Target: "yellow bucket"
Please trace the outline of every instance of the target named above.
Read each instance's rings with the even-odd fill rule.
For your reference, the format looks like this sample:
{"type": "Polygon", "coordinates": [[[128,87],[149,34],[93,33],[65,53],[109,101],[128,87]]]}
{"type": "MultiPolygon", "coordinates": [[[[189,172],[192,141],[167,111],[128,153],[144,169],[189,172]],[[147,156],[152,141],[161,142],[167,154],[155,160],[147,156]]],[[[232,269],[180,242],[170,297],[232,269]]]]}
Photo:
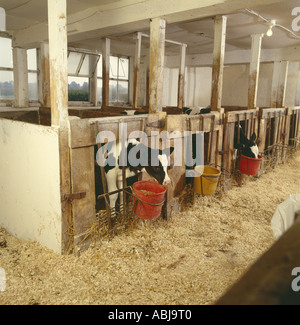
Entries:
{"type": "MultiPolygon", "coordinates": [[[[194,191],[199,194],[207,196],[215,193],[221,173],[221,171],[216,168],[209,166],[204,166],[204,170],[202,165],[201,167],[200,165],[201,171],[203,170],[203,172],[201,176],[197,177],[194,178],[194,191]]],[[[197,166],[195,169],[196,173],[197,171],[197,166]]]]}

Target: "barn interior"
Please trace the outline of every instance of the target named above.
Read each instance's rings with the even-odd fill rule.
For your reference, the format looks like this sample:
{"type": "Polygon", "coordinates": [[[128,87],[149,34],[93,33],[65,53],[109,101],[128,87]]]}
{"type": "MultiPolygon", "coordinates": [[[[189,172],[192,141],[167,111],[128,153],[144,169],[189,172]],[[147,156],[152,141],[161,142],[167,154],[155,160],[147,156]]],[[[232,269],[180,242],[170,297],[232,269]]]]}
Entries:
{"type": "MultiPolygon", "coordinates": [[[[93,225],[97,213],[98,195],[105,193],[105,188],[95,186],[95,173],[103,175],[101,170],[95,168],[94,155],[97,133],[106,130],[120,130],[120,124],[126,122],[128,134],[134,130],[145,131],[148,135],[152,131],[205,131],[205,163],[222,169],[226,189],[232,187],[232,171],[237,165],[232,159],[235,122],[240,122],[248,136],[254,130],[258,136],[260,153],[264,156],[261,172],[286,161],[288,150],[299,150],[300,124],[300,9],[298,0],[245,0],[187,1],[129,0],[0,0],[0,42],[3,53],[0,58],[0,185],[0,226],[19,238],[36,241],[58,253],[65,254],[72,252],[79,254],[89,247],[89,240],[85,240],[87,228],[93,225]],[[211,107],[211,113],[204,116],[188,117],[182,114],[183,107],[211,107]],[[143,115],[125,116],[122,112],[137,110],[143,115]]],[[[180,209],[181,200],[177,196],[184,190],[185,167],[177,167],[169,172],[174,184],[168,188],[166,212],[167,218],[180,209]]],[[[292,251],[299,251],[300,240],[293,235],[282,244],[292,251]]],[[[275,282],[283,274],[274,274],[275,282]]],[[[299,229],[299,222],[291,230],[299,229]]],[[[290,260],[288,265],[294,265],[296,261],[290,260]]]]}

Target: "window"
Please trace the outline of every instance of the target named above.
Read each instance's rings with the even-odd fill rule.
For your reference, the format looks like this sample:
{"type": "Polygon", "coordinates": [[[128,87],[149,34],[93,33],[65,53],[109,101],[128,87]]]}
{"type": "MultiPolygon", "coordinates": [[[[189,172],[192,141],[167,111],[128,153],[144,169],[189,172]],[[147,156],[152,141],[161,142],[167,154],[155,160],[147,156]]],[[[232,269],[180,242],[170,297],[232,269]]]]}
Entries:
{"type": "Polygon", "coordinates": [[[91,78],[95,72],[100,55],[83,51],[77,50],[69,50],[68,55],[68,97],[69,101],[89,101],[89,78],[91,78]]]}
{"type": "Polygon", "coordinates": [[[1,50],[0,61],[0,99],[14,99],[14,90],[13,67],[12,44],[11,39],[7,38],[0,37],[0,46],[1,50]]]}
{"type": "Polygon", "coordinates": [[[35,49],[29,49],[31,50],[27,50],[27,55],[28,75],[28,95],[29,101],[37,101],[38,99],[38,79],[37,58],[37,50],[35,49]]]}
{"type": "Polygon", "coordinates": [[[109,90],[110,102],[114,103],[118,103],[127,104],[129,101],[129,58],[125,57],[111,56],[110,59],[110,73],[109,90]]]}

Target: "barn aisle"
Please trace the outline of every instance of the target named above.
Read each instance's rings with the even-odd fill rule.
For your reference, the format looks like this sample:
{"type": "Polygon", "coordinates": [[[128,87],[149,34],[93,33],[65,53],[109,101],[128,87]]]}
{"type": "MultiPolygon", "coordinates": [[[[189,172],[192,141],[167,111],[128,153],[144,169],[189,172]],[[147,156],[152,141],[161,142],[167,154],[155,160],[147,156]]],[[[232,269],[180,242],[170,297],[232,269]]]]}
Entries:
{"type": "Polygon", "coordinates": [[[167,223],[161,219],[150,224],[139,223],[135,229],[112,239],[99,242],[79,257],[58,255],[34,242],[24,242],[8,234],[0,227],[0,267],[6,270],[6,291],[0,293],[0,304],[8,305],[21,304],[36,304],[47,305],[54,304],[145,305],[213,304],[274,241],[270,226],[270,221],[277,205],[286,199],[289,194],[300,193],[300,151],[282,165],[256,179],[249,180],[241,187],[236,187],[218,197],[196,198],[195,206],[175,216],[167,223]]]}

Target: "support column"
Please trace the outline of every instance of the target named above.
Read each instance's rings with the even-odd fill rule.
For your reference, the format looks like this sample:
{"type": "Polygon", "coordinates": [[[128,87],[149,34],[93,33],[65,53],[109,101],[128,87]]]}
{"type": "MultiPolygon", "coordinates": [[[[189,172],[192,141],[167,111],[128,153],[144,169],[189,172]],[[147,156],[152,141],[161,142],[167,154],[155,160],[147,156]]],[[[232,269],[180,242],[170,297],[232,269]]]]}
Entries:
{"type": "Polygon", "coordinates": [[[39,86],[38,95],[39,101],[42,105],[47,107],[51,107],[50,83],[50,77],[49,56],[49,47],[48,43],[41,43],[37,53],[38,53],[38,63],[40,74],[39,72],[38,81],[39,86]]]}
{"type": "Polygon", "coordinates": [[[258,88],[259,72],[260,67],[261,47],[263,35],[264,34],[254,34],[256,35],[251,35],[252,39],[251,52],[250,64],[249,73],[248,96],[248,109],[252,109],[256,108],[257,104],[257,92],[258,88]]]}
{"type": "Polygon", "coordinates": [[[163,111],[162,110],[163,88],[164,59],[165,49],[165,36],[166,24],[165,20],[159,18],[151,19],[150,26],[150,47],[149,86],[150,95],[149,96],[149,114],[163,111]]]}
{"type": "Polygon", "coordinates": [[[51,95],[51,125],[59,128],[60,171],[61,193],[62,217],[62,246],[62,253],[67,253],[68,247],[73,238],[67,234],[67,229],[72,225],[71,210],[71,204],[65,198],[65,194],[71,193],[70,178],[70,162],[68,141],[69,137],[68,122],[68,82],[67,59],[67,31],[66,18],[67,14],[66,7],[66,0],[48,0],[48,20],[49,42],[50,81],[51,85],[50,89],[51,95]]]}
{"type": "Polygon", "coordinates": [[[284,105],[288,107],[294,107],[296,103],[296,99],[298,80],[300,66],[300,62],[289,62],[289,66],[287,80],[286,92],[284,105]]]}
{"type": "Polygon", "coordinates": [[[27,54],[27,50],[20,48],[13,48],[13,55],[14,77],[14,107],[20,108],[24,108],[29,106],[28,91],[28,77],[27,54]]]}
{"type": "Polygon", "coordinates": [[[135,58],[134,69],[134,76],[133,95],[133,101],[132,106],[133,108],[137,108],[138,104],[138,98],[139,78],[140,65],[141,53],[141,44],[142,36],[140,32],[138,32],[136,38],[135,58]]]}
{"type": "Polygon", "coordinates": [[[282,108],[280,107],[285,107],[286,91],[287,80],[289,63],[288,61],[283,61],[281,64],[280,76],[278,88],[277,103],[277,107],[282,108]]]}
{"type": "Polygon", "coordinates": [[[272,82],[271,103],[271,107],[276,108],[284,107],[285,103],[285,95],[287,79],[288,67],[288,61],[278,61],[274,63],[273,75],[272,82]]]}
{"type": "Polygon", "coordinates": [[[102,73],[102,82],[103,80],[102,89],[102,108],[109,106],[109,78],[110,58],[110,39],[106,38],[103,40],[102,49],[102,62],[103,66],[102,73]]]}
{"type": "Polygon", "coordinates": [[[177,103],[178,108],[182,109],[184,106],[184,90],[185,68],[186,50],[186,44],[183,44],[181,47],[180,62],[179,74],[178,83],[178,105],[177,103]]]}
{"type": "Polygon", "coordinates": [[[227,21],[227,17],[223,16],[218,16],[215,18],[214,29],[214,48],[213,57],[212,80],[212,85],[211,106],[211,110],[216,111],[221,107],[222,94],[223,80],[224,58],[225,54],[226,28],[227,21]]]}

